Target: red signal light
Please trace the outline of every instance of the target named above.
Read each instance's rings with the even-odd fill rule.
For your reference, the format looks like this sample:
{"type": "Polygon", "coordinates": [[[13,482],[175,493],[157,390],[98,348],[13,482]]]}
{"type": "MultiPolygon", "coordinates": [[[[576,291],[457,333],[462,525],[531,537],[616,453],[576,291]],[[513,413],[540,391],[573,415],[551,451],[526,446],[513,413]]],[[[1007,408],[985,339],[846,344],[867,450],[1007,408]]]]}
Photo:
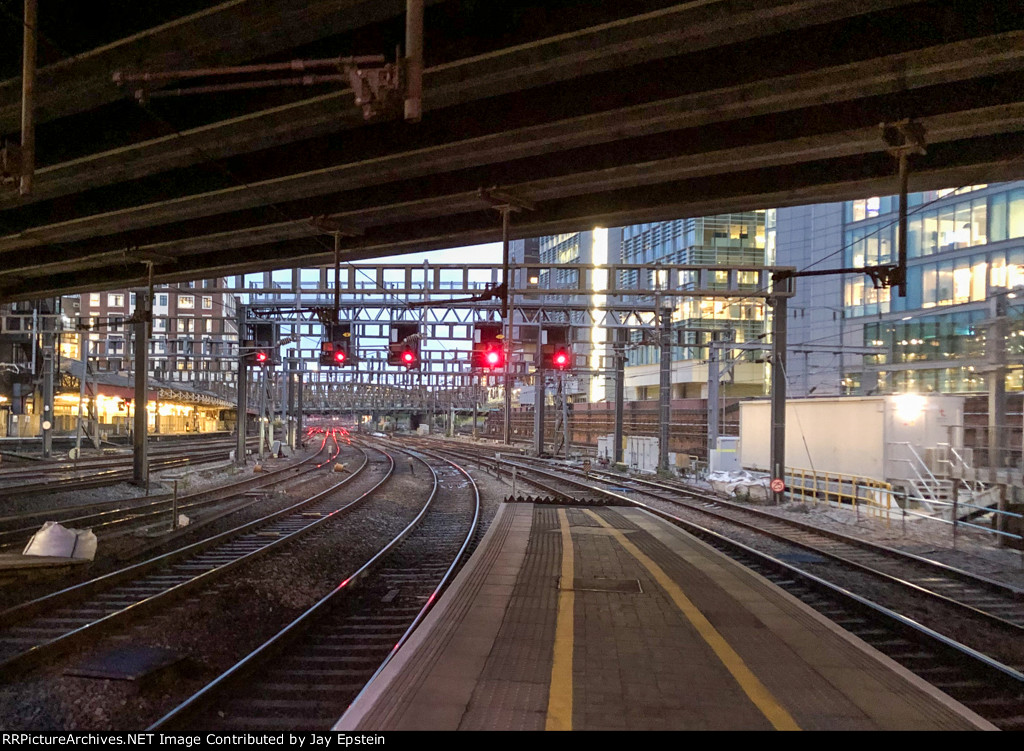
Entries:
{"type": "Polygon", "coordinates": [[[406,365],[410,365],[414,363],[416,359],[415,353],[410,350],[407,350],[402,353],[402,362],[406,365]]]}
{"type": "Polygon", "coordinates": [[[256,362],[261,364],[267,361],[268,355],[264,352],[261,351],[256,353],[255,358],[256,362]]]}
{"type": "Polygon", "coordinates": [[[344,363],[346,359],[346,355],[344,350],[337,350],[334,354],[334,359],[336,363],[340,364],[344,363]]]}
{"type": "Polygon", "coordinates": [[[560,350],[553,355],[553,362],[556,368],[566,368],[570,363],[570,356],[566,351],[560,350]]]}
{"type": "Polygon", "coordinates": [[[485,352],[485,363],[488,367],[493,368],[500,367],[502,360],[502,353],[498,350],[492,350],[485,352]]]}

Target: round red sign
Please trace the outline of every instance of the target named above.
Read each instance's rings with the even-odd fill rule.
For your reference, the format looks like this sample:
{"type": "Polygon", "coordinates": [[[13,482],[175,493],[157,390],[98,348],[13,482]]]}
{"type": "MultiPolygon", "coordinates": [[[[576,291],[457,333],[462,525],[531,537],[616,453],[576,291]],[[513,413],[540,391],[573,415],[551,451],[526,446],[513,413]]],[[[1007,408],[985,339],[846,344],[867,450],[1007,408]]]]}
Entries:
{"type": "Polygon", "coordinates": [[[779,478],[776,478],[771,481],[770,486],[771,490],[776,493],[782,493],[785,489],[785,484],[783,480],[779,478]]]}

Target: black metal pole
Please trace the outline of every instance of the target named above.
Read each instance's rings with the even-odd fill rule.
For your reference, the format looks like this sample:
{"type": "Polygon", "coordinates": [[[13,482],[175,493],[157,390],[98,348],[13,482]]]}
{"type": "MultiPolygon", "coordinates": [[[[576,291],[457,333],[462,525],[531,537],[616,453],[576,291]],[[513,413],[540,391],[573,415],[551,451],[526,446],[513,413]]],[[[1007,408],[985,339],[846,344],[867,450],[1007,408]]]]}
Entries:
{"type": "Polygon", "coordinates": [[[615,464],[621,464],[623,460],[624,384],[625,355],[624,348],[625,331],[617,328],[616,333],[618,341],[615,351],[615,404],[613,460],[615,464]]]}
{"type": "Polygon", "coordinates": [[[134,325],[135,355],[134,361],[135,373],[134,395],[135,407],[133,430],[133,484],[144,487],[147,483],[148,451],[148,413],[147,409],[148,397],[147,381],[148,369],[148,350],[147,323],[149,307],[148,300],[148,291],[140,291],[136,293],[135,321],[134,325]]]}
{"type": "Polygon", "coordinates": [[[511,358],[512,350],[511,346],[513,327],[509,314],[511,293],[509,227],[511,207],[505,207],[501,210],[502,216],[503,272],[503,283],[505,287],[505,293],[502,299],[502,319],[505,325],[503,345],[504,353],[504,415],[503,442],[506,446],[511,444],[511,419],[512,387],[511,358]]]}
{"type": "Polygon", "coordinates": [[[659,472],[667,473],[669,466],[668,462],[671,413],[671,376],[672,356],[671,333],[671,309],[667,307],[659,310],[661,316],[660,339],[660,375],[659,398],[660,429],[659,434],[659,472]]]}
{"type": "MultiPolygon", "coordinates": [[[[777,294],[773,299],[771,393],[771,424],[770,473],[773,481],[779,479],[785,482],[786,401],[786,375],[787,324],[788,308],[787,298],[777,294]]],[[[784,496],[782,491],[773,491],[773,499],[776,504],[781,503],[784,496]]]]}

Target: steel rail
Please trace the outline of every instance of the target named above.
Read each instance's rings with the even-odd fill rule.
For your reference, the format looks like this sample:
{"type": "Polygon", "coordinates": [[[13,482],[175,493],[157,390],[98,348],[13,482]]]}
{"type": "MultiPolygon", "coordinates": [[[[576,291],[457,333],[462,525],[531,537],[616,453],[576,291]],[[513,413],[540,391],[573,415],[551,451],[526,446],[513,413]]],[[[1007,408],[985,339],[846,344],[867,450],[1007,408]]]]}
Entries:
{"type": "MultiPolygon", "coordinates": [[[[700,525],[617,493],[593,486],[586,486],[591,490],[610,497],[623,505],[636,507],[680,527],[733,557],[741,556],[743,565],[779,572],[772,580],[820,612],[829,609],[804,597],[794,585],[799,583],[812,589],[834,607],[838,602],[843,613],[852,608],[870,621],[871,627],[860,626],[847,615],[838,620],[839,624],[1001,728],[1024,729],[1024,718],[1019,713],[1024,687],[1024,673],[892,610],[799,568],[700,525]],[[924,659],[892,637],[895,632],[930,651],[924,659]],[[881,627],[882,633],[872,630],[881,627]]],[[[519,465],[523,470],[549,477],[553,474],[528,465],[519,465]]],[[[579,486],[585,485],[556,475],[555,480],[579,486]]],[[[835,621],[834,615],[824,614],[835,621]]]]}
{"type": "MultiPolygon", "coordinates": [[[[267,536],[259,535],[258,545],[238,545],[240,556],[227,550],[227,561],[217,551],[220,546],[259,528],[275,523],[287,522],[312,504],[323,501],[357,476],[371,463],[367,456],[363,465],[346,479],[311,497],[259,519],[171,552],[25,604],[0,612],[0,625],[9,626],[8,632],[0,638],[11,638],[10,631],[19,628],[16,623],[38,613],[106,589],[127,580],[126,587],[140,589],[144,595],[140,598],[128,593],[129,604],[123,604],[124,596],[113,598],[113,611],[41,644],[37,644],[0,662],[0,676],[11,678],[30,668],[44,657],[57,654],[71,648],[102,629],[143,613],[155,606],[195,588],[308,532],[359,502],[365,495],[340,507],[334,508],[310,523],[301,522],[293,530],[283,529],[283,536],[270,540],[267,536]],[[208,563],[191,564],[191,568],[202,569],[195,576],[170,573],[148,584],[138,577],[165,565],[179,563],[188,568],[190,558],[207,554],[215,559],[208,563]],[[167,582],[168,577],[182,581],[167,582]]],[[[378,486],[390,477],[394,467],[394,461],[385,453],[390,467],[378,486]]]]}
{"type": "Polygon", "coordinates": [[[460,549],[449,567],[421,610],[385,659],[366,683],[363,688],[349,704],[349,708],[357,703],[409,639],[417,627],[426,616],[433,606],[458,566],[468,548],[477,528],[480,514],[480,498],[478,486],[466,469],[459,465],[433,452],[421,450],[425,454],[449,463],[465,476],[473,489],[475,501],[474,516],[464,541],[460,549]]]}
{"type": "MultiPolygon", "coordinates": [[[[164,728],[190,722],[211,706],[213,700],[229,698],[231,688],[244,678],[252,679],[253,674],[260,670],[272,671],[275,667],[269,662],[284,650],[298,635],[311,629],[313,623],[322,623],[340,603],[339,597],[351,591],[354,584],[369,577],[391,552],[396,552],[419,529],[426,515],[435,504],[440,486],[439,472],[418,454],[424,454],[454,467],[465,477],[473,493],[473,518],[457,552],[417,614],[384,659],[384,665],[392,658],[432,607],[438,595],[458,567],[476,532],[479,516],[479,492],[469,473],[453,461],[425,452],[409,452],[405,450],[429,468],[434,479],[434,485],[429,497],[412,522],[329,593],[285,628],[244,659],[223,673],[197,694],[184,702],[153,724],[150,729],[164,728]]],[[[367,672],[376,676],[383,665],[374,673],[372,666],[367,672]]],[[[302,642],[311,650],[315,649],[315,639],[312,645],[302,642]]]]}
{"type": "MultiPolygon", "coordinates": [[[[691,511],[739,526],[753,532],[806,550],[964,612],[1017,635],[1024,633],[1024,594],[1017,588],[944,564],[881,545],[741,506],[716,497],[704,495],[691,490],[677,489],[700,500],[728,508],[732,513],[755,516],[759,523],[749,522],[732,515],[685,503],[676,498],[668,498],[646,491],[635,491],[661,501],[681,506],[691,511]],[[875,563],[858,561],[813,541],[797,539],[787,529],[796,529],[807,535],[815,535],[876,556],[882,559],[907,562],[927,570],[920,575],[912,578],[902,571],[899,575],[882,570],[875,563]],[[961,595],[948,591],[951,587],[947,580],[951,577],[980,588],[1001,598],[1002,602],[993,605],[967,592],[961,595]],[[993,611],[1010,609],[1013,618],[993,611]],[[935,575],[947,578],[946,584],[935,581],[935,575]],[[773,530],[764,526],[766,522],[777,527],[773,530]]],[[[505,463],[527,469],[586,490],[592,490],[644,508],[653,508],[630,497],[569,478],[565,474],[580,475],[578,470],[562,466],[558,475],[531,465],[537,460],[531,457],[517,457],[515,461],[502,458],[505,463]]],[[[633,478],[613,478],[618,485],[633,478]]]]}
{"type": "Polygon", "coordinates": [[[259,668],[287,645],[288,641],[307,628],[314,619],[323,615],[329,606],[337,602],[336,597],[339,593],[351,591],[350,587],[365,578],[381,561],[416,529],[437,495],[440,483],[437,474],[429,464],[419,459],[432,472],[433,486],[427,500],[415,518],[355,571],[346,577],[341,583],[263,644],[147,728],[147,732],[167,728],[172,722],[183,722],[197,714],[211,701],[230,689],[234,682],[246,677],[259,668]]]}
{"type": "MultiPolygon", "coordinates": [[[[132,525],[165,515],[174,501],[173,493],[147,496],[136,499],[109,501],[83,507],[77,506],[28,512],[0,519],[0,526],[11,519],[23,524],[30,520],[36,520],[34,525],[0,530],[0,548],[24,542],[24,536],[35,532],[41,519],[57,521],[65,525],[71,524],[96,530],[107,530],[111,527],[121,525],[132,525]],[[73,516],[68,516],[86,508],[105,508],[94,513],[73,516]],[[133,500],[141,503],[125,506],[133,500]]],[[[216,488],[202,490],[186,495],[179,496],[177,503],[180,512],[215,504],[250,489],[271,486],[296,477],[293,473],[298,471],[302,475],[314,470],[323,464],[303,467],[325,450],[327,437],[317,452],[295,464],[266,472],[237,482],[224,484],[216,488]]]]}

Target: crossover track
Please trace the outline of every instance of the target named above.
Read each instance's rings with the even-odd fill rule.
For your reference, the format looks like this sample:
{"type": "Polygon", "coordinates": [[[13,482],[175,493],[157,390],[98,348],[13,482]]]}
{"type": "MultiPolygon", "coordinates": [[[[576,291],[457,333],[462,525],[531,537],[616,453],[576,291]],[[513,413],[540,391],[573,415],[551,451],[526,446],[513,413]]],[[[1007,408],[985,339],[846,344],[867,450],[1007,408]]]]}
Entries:
{"type": "Polygon", "coordinates": [[[479,517],[479,493],[470,475],[454,462],[424,451],[411,453],[430,470],[434,483],[416,518],[319,602],[259,648],[153,725],[150,730],[195,727],[230,730],[329,729],[349,704],[405,642],[465,558],[476,537],[479,517]]]}

